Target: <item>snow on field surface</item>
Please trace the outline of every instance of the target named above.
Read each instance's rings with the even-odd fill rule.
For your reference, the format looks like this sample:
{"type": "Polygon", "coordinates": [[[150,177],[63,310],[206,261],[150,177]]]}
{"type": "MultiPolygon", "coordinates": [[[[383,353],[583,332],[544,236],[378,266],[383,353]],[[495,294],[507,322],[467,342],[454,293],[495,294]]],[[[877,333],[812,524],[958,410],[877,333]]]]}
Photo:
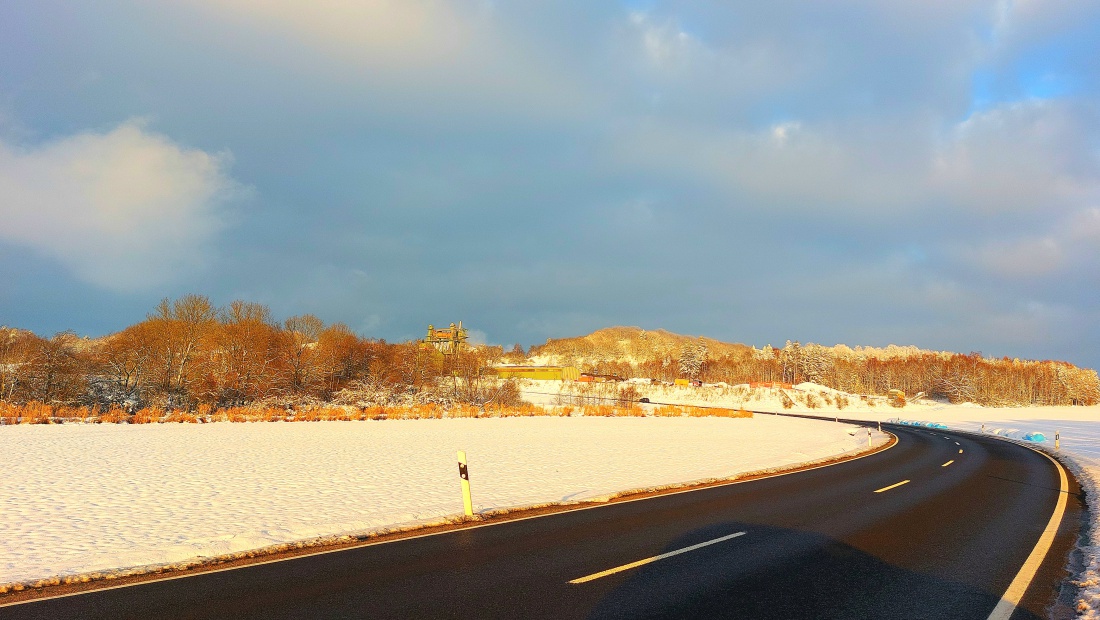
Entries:
{"type": "Polygon", "coordinates": [[[865,432],[849,433],[854,427],[818,421],[759,416],[753,419],[703,418],[601,418],[565,417],[342,422],[109,425],[25,425],[0,427],[0,462],[6,479],[0,498],[0,584],[138,566],[176,563],[203,556],[221,555],[306,539],[431,523],[462,514],[455,450],[467,450],[476,511],[485,511],[526,505],[599,499],[623,491],[722,477],[820,459],[867,446],[865,432]]]}

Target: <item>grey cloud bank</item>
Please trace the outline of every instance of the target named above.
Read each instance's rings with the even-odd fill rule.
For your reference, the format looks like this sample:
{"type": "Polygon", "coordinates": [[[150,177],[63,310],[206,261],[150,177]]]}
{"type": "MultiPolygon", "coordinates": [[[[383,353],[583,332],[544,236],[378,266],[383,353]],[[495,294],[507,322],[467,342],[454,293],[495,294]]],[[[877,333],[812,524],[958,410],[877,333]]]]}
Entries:
{"type": "Polygon", "coordinates": [[[100,335],[138,320],[162,297],[198,291],[224,303],[239,297],[269,304],[278,316],[309,312],[387,340],[416,337],[426,324],[462,319],[494,342],[532,344],[616,324],[633,324],[761,345],[790,339],[856,345],[900,344],[1100,365],[1100,68],[1091,42],[1100,38],[1100,7],[1088,2],[832,3],[518,3],[418,2],[388,3],[193,1],[158,7],[118,0],[81,4],[44,2],[0,8],[0,261],[0,321],[46,333],[67,328],[100,335]],[[78,144],[92,171],[73,165],[78,144]]]}

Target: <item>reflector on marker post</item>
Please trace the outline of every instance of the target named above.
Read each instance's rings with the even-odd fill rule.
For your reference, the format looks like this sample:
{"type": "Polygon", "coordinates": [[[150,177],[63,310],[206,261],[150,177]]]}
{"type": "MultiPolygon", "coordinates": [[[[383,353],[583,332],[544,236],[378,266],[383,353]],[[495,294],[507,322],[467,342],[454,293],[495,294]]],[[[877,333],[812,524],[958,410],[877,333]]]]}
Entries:
{"type": "Polygon", "coordinates": [[[466,455],[465,451],[458,451],[457,454],[463,496],[464,514],[468,517],[473,516],[472,501],[466,455]]]}

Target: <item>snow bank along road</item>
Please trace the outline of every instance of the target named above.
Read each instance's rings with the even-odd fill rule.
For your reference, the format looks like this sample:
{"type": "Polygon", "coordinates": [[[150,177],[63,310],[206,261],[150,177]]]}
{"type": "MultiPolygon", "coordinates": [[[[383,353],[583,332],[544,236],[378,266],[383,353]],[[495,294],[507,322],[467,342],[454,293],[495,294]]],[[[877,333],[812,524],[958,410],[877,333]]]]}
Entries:
{"type": "Polygon", "coordinates": [[[0,608],[3,618],[283,618],[344,617],[383,618],[552,618],[717,617],[746,618],[988,618],[1031,556],[1062,496],[1068,498],[1065,518],[1011,618],[1043,618],[1057,598],[1066,558],[1076,539],[1081,507],[1073,479],[1064,493],[1059,469],[1044,455],[1001,440],[920,429],[892,428],[900,441],[888,450],[848,462],[787,475],[624,502],[228,570],[44,600],[0,608]]]}

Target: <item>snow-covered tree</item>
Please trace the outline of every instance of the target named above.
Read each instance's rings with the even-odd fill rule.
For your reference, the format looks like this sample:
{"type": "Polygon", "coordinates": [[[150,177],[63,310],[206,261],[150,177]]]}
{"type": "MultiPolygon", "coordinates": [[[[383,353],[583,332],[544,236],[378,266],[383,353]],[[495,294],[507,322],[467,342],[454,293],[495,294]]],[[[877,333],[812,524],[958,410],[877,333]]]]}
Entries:
{"type": "Polygon", "coordinates": [[[681,349],[679,364],[680,374],[691,379],[698,379],[702,373],[708,360],[708,350],[706,345],[702,338],[693,343],[685,343],[681,349]]]}

